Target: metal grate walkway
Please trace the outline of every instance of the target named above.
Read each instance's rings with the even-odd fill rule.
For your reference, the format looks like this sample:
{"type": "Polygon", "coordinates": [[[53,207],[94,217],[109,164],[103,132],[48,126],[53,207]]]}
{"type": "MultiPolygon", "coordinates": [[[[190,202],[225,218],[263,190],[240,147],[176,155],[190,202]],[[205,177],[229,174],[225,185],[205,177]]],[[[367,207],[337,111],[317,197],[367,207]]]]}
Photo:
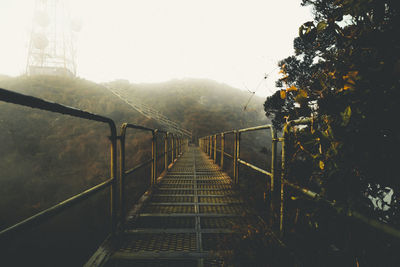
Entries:
{"type": "Polygon", "coordinates": [[[196,147],[189,147],[188,151],[180,157],[170,171],[158,184],[154,191],[135,216],[131,216],[125,228],[125,232],[110,257],[107,266],[221,266],[223,262],[222,255],[230,254],[228,239],[237,233],[232,229],[237,229],[241,225],[247,225],[249,218],[249,210],[244,204],[237,191],[232,188],[231,178],[222,172],[218,166],[212,163],[203,152],[196,147]]]}

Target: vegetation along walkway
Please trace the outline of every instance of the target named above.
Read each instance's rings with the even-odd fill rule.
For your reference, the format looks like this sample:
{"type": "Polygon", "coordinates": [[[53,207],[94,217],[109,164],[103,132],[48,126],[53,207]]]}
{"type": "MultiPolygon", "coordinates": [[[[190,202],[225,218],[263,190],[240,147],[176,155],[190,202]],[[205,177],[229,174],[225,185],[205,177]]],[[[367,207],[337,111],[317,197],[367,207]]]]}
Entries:
{"type": "Polygon", "coordinates": [[[178,160],[170,171],[158,184],[148,199],[136,213],[130,215],[123,235],[115,245],[106,266],[219,266],[223,264],[223,258],[232,253],[232,239],[240,233],[240,226],[248,224],[250,220],[257,223],[258,217],[250,211],[233,187],[230,177],[224,173],[197,147],[191,146],[178,160]]]}

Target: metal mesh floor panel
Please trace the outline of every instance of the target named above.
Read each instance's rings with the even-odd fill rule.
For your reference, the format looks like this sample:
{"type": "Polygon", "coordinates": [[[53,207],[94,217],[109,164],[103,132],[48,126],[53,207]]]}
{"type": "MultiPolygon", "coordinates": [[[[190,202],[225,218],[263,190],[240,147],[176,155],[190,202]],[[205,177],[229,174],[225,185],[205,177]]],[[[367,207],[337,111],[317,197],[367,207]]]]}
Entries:
{"type": "Polygon", "coordinates": [[[202,203],[217,203],[215,204],[222,203],[240,203],[242,202],[239,198],[226,196],[221,196],[223,197],[199,197],[199,202],[202,203]]]}
{"type": "Polygon", "coordinates": [[[231,205],[227,206],[227,205],[222,206],[214,205],[204,205],[200,206],[200,213],[208,213],[227,214],[242,214],[246,211],[243,208],[243,207],[235,205],[236,206],[231,205]]]}
{"type": "Polygon", "coordinates": [[[172,196],[174,195],[168,196],[160,196],[154,195],[151,199],[151,201],[156,203],[163,202],[184,203],[189,202],[189,203],[193,202],[194,198],[190,196],[172,196]]]}
{"type": "Polygon", "coordinates": [[[196,234],[171,234],[159,233],[157,234],[134,234],[126,236],[121,245],[119,249],[120,252],[128,252],[151,251],[196,251],[196,234]]]}
{"type": "Polygon", "coordinates": [[[194,191],[192,190],[176,190],[168,189],[164,190],[159,188],[157,191],[158,194],[169,195],[186,195],[184,194],[190,195],[194,194],[194,191]]]}
{"type": "Polygon", "coordinates": [[[194,206],[190,205],[181,205],[183,206],[176,205],[172,206],[156,205],[148,205],[143,209],[143,213],[194,213],[194,206]]]}
{"type": "Polygon", "coordinates": [[[249,221],[247,217],[249,210],[232,185],[232,180],[202,152],[197,148],[191,147],[186,153],[180,156],[166,176],[159,181],[152,191],[152,195],[148,198],[125,225],[124,231],[116,245],[110,261],[106,266],[224,266],[224,262],[220,255],[226,255],[231,250],[230,246],[233,237],[237,237],[239,232],[246,232],[249,221]],[[218,254],[218,250],[224,253],[218,254]]]}
{"type": "Polygon", "coordinates": [[[191,217],[178,217],[180,218],[172,217],[139,217],[128,225],[129,228],[150,228],[157,229],[180,228],[193,228],[194,230],[195,224],[195,218],[191,217]]]}

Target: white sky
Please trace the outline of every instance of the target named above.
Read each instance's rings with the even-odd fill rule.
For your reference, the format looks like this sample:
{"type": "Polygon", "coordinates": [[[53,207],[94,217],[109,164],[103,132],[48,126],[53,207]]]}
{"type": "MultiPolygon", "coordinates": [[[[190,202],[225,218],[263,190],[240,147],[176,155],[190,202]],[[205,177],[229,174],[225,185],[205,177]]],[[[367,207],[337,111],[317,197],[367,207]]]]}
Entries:
{"type": "MultiPolygon", "coordinates": [[[[134,83],[145,82],[159,82],[177,78],[191,77],[196,78],[209,78],[242,89],[254,90],[261,83],[256,93],[263,96],[270,95],[275,89],[275,81],[278,76],[276,66],[278,61],[293,53],[293,39],[297,36],[299,25],[312,19],[310,8],[300,6],[300,0],[173,0],[70,0],[72,14],[83,19],[83,28],[79,35],[77,46],[78,53],[77,60],[79,76],[97,82],[109,81],[115,79],[127,79],[134,83]],[[273,71],[267,80],[263,81],[264,74],[273,71]]],[[[24,73],[27,59],[28,39],[32,23],[34,0],[0,0],[0,73],[14,76],[24,73]]]]}

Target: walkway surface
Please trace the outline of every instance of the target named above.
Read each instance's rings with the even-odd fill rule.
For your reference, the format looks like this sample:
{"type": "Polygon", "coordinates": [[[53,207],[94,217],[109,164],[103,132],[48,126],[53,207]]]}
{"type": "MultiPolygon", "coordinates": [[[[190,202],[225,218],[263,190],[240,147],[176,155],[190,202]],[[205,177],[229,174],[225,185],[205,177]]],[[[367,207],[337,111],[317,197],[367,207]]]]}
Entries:
{"type": "Polygon", "coordinates": [[[180,157],[170,171],[159,183],[149,198],[135,216],[131,216],[121,240],[112,254],[106,266],[221,266],[223,262],[222,256],[232,253],[229,240],[238,233],[236,229],[240,229],[240,225],[247,225],[250,219],[249,210],[231,184],[231,178],[224,173],[202,152],[196,147],[189,147],[188,151],[180,157]]]}

